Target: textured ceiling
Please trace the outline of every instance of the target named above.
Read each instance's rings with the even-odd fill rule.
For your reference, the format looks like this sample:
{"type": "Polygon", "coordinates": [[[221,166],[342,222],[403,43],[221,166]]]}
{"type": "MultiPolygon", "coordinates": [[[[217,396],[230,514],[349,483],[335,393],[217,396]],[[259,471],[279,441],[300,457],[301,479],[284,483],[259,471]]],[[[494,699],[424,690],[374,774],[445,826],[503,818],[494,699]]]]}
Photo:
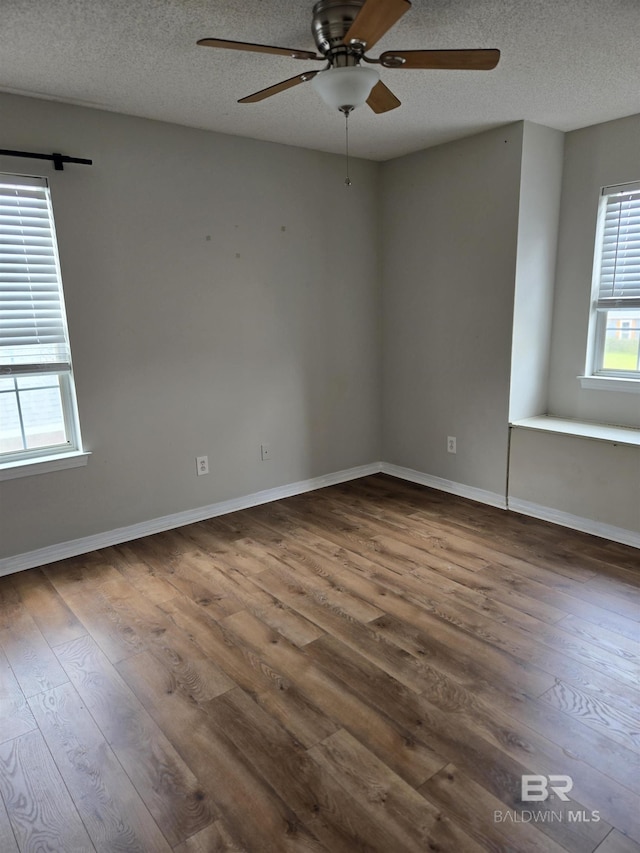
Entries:
{"type": "MultiPolygon", "coordinates": [[[[269,55],[196,47],[197,38],[213,37],[314,50],[310,27],[312,3],[305,0],[0,0],[0,90],[70,102],[232,134],[334,152],[343,152],[343,116],[327,108],[307,83],[253,105],[237,105],[236,99],[322,64],[269,55]]],[[[640,0],[414,0],[412,9],[372,50],[373,57],[387,49],[499,48],[503,54],[498,68],[492,72],[382,70],[382,79],[402,100],[401,108],[377,117],[366,106],[353,112],[350,131],[352,154],[380,161],[522,118],[565,131],[640,112],[640,0]]]]}

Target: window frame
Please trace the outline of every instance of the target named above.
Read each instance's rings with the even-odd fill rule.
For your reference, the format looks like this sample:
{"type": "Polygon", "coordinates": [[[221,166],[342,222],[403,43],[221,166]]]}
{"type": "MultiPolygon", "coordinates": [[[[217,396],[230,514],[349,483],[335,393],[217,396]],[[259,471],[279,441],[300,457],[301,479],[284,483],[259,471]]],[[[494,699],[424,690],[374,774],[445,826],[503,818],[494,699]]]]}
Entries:
{"type": "Polygon", "coordinates": [[[601,188],[598,208],[592,277],[591,308],[589,320],[587,352],[585,372],[580,378],[582,387],[593,390],[600,389],[640,392],[640,369],[632,371],[604,368],[604,356],[609,312],[625,308],[640,309],[640,297],[601,297],[602,257],[605,242],[604,233],[608,199],[612,196],[625,192],[637,192],[640,188],[640,181],[634,181],[601,188]]]}
{"type": "MultiPolygon", "coordinates": [[[[57,376],[58,385],[63,424],[66,441],[45,446],[0,452],[0,481],[38,471],[29,469],[34,465],[40,470],[51,470],[85,464],[89,454],[83,451],[73,367],[58,243],[50,184],[46,177],[39,175],[27,175],[16,173],[0,172],[0,181],[17,186],[36,186],[42,188],[46,202],[47,224],[51,240],[51,251],[57,287],[57,296],[61,317],[61,324],[67,356],[65,363],[41,363],[36,359],[24,364],[0,364],[0,378],[11,378],[15,381],[21,377],[57,376]]],[[[2,393],[20,393],[17,388],[2,393]]],[[[0,258],[3,249],[0,245],[0,258]]],[[[3,298],[0,294],[0,306],[3,298]]]]}

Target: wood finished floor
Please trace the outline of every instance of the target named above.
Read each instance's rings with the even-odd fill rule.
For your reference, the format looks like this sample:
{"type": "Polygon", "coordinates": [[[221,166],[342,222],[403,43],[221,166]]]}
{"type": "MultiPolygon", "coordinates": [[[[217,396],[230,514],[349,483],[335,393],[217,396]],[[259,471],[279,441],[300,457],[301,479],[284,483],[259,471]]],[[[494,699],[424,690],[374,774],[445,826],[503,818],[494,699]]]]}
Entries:
{"type": "Polygon", "coordinates": [[[403,853],[407,851],[561,851],[623,853],[640,850],[640,728],[638,717],[640,554],[635,550],[379,475],[193,525],[0,579],[0,851],[125,851],[190,853],[307,851],[403,853]],[[525,773],[571,775],[570,802],[521,803],[520,779],[525,773]],[[526,822],[534,809],[557,815],[548,822],[526,822]],[[598,810],[600,821],[571,820],[569,812],[591,816],[598,810]]]}

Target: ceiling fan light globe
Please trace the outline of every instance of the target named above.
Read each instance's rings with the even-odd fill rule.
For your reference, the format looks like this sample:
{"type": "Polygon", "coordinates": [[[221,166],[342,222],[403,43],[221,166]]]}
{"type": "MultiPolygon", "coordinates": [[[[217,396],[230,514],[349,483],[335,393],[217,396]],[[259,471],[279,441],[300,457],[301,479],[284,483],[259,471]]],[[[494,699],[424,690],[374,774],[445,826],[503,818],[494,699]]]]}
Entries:
{"type": "Polygon", "coordinates": [[[375,69],[359,66],[334,67],[319,73],[315,76],[312,82],[313,87],[328,106],[343,111],[349,111],[364,104],[369,96],[374,86],[379,80],[379,74],[375,69]]]}

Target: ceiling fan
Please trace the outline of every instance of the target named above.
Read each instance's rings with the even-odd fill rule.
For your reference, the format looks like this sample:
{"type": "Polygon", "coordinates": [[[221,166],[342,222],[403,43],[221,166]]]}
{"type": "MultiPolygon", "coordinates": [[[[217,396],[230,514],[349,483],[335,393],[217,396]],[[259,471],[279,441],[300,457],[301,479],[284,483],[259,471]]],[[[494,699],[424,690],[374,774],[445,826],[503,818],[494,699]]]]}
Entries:
{"type": "Polygon", "coordinates": [[[401,102],[379,78],[378,72],[369,66],[376,65],[391,69],[491,70],[496,67],[500,57],[499,49],[430,50],[388,50],[375,59],[365,55],[411,7],[409,0],[320,0],[313,6],[312,31],[318,52],[210,38],[201,39],[196,44],[210,47],[280,55],[302,60],[321,60],[327,63],[324,69],[307,71],[238,100],[241,104],[257,102],[312,79],[314,87],[326,103],[348,115],[356,107],[366,103],[376,113],[383,113],[401,106],[401,102]]]}

